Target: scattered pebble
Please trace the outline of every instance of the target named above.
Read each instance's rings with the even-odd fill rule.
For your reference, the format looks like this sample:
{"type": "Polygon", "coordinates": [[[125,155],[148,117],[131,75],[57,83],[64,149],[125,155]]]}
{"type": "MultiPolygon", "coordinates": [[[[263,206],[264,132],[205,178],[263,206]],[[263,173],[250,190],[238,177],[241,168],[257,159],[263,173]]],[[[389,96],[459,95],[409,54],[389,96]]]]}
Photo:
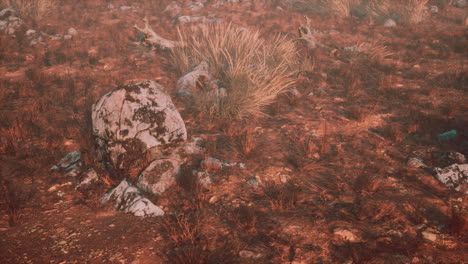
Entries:
{"type": "Polygon", "coordinates": [[[395,21],[392,19],[387,19],[386,21],[385,19],[384,26],[387,27],[395,27],[397,25],[395,21]]]}

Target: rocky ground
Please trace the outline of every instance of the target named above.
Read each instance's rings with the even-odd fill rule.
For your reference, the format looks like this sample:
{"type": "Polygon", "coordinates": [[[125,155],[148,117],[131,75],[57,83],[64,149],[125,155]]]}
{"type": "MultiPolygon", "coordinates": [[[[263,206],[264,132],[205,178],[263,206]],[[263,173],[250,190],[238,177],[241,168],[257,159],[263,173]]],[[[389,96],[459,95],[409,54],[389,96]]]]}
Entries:
{"type": "MultiPolygon", "coordinates": [[[[396,21],[351,17],[341,18],[313,15],[291,9],[281,1],[78,1],[64,0],[44,17],[31,19],[9,10],[0,12],[0,162],[1,174],[0,263],[465,263],[467,258],[467,203],[468,107],[466,62],[467,26],[465,0],[443,5],[441,1],[429,1],[421,23],[407,24],[396,21]],[[214,23],[230,23],[247,30],[258,30],[263,38],[270,40],[278,33],[297,39],[301,66],[294,86],[264,110],[266,116],[245,120],[225,120],[213,118],[194,109],[191,100],[177,92],[179,76],[170,61],[168,48],[151,48],[135,24],[142,30],[145,16],[153,31],[168,40],[177,40],[177,27],[202,27],[214,23]],[[120,161],[126,168],[117,171],[99,160],[117,133],[128,135],[132,130],[106,130],[106,121],[98,127],[95,120],[125,111],[111,107],[139,102],[152,85],[142,80],[154,80],[167,97],[163,102],[151,99],[153,109],[145,109],[136,127],[164,123],[166,130],[144,138],[168,147],[142,157],[120,161]],[[310,18],[309,24],[316,43],[312,46],[297,34],[299,27],[305,24],[304,14],[310,18]],[[125,95],[108,104],[107,110],[93,104],[110,91],[125,95]],[[106,192],[119,185],[120,189],[105,196],[106,192]]],[[[110,164],[118,160],[110,149],[110,164]]]]}

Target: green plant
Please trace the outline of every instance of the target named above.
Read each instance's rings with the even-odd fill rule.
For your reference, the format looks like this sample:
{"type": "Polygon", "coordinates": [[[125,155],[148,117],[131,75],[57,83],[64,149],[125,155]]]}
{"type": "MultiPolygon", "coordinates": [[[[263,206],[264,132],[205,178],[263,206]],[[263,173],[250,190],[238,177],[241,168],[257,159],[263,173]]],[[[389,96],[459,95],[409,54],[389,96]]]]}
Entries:
{"type": "Polygon", "coordinates": [[[213,116],[241,118],[263,115],[262,109],[274,101],[278,95],[286,91],[288,87],[296,81],[292,69],[296,59],[296,49],[293,41],[284,36],[277,36],[271,40],[260,39],[259,32],[246,29],[240,29],[231,24],[209,25],[199,32],[184,30],[179,31],[180,41],[185,45],[173,49],[171,56],[173,63],[180,73],[187,72],[204,61],[208,64],[210,72],[220,81],[222,87],[226,89],[227,96],[221,96],[212,89],[204,89],[194,95],[195,103],[199,109],[213,116]]]}

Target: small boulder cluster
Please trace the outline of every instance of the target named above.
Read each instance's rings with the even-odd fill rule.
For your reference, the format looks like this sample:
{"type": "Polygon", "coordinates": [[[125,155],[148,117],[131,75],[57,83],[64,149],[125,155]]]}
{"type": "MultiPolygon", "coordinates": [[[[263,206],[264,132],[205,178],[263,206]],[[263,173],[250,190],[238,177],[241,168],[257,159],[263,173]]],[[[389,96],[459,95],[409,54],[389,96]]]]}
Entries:
{"type": "MultiPolygon", "coordinates": [[[[164,215],[163,210],[142,195],[149,192],[153,195],[160,195],[176,184],[176,180],[180,175],[180,168],[190,155],[197,154],[203,151],[201,139],[187,140],[187,132],[184,122],[169,96],[161,85],[154,81],[143,81],[122,86],[102,96],[92,107],[92,114],[93,134],[97,145],[96,158],[104,169],[111,173],[135,165],[141,170],[136,179],[127,179],[130,175],[118,175],[121,183],[104,195],[102,202],[113,201],[115,209],[133,214],[137,216],[159,216],[164,215]],[[128,161],[138,161],[134,164],[126,163],[128,161]]],[[[99,180],[99,176],[93,168],[84,169],[80,151],[72,151],[51,168],[71,177],[81,176],[75,189],[80,190],[85,189],[99,180]]]]}

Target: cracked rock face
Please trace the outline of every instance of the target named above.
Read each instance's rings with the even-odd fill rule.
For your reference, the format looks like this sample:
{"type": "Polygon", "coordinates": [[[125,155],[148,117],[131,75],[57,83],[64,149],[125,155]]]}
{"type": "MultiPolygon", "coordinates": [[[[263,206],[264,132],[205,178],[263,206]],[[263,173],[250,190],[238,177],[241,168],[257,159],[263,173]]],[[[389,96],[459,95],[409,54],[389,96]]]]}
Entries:
{"type": "Polygon", "coordinates": [[[96,137],[99,152],[104,160],[108,157],[114,166],[118,166],[122,154],[126,153],[141,154],[154,147],[185,141],[187,137],[185,125],[179,113],[175,107],[169,95],[165,93],[164,88],[154,81],[146,81],[139,83],[126,85],[108,93],[99,99],[92,107],[92,113],[93,133],[96,137]]]}
{"type": "Polygon", "coordinates": [[[142,189],[153,194],[158,195],[162,193],[170,187],[176,183],[176,178],[179,173],[180,169],[180,165],[178,161],[173,159],[161,159],[159,160],[155,160],[149,164],[147,168],[146,168],[139,174],[137,186],[142,189]]]}

